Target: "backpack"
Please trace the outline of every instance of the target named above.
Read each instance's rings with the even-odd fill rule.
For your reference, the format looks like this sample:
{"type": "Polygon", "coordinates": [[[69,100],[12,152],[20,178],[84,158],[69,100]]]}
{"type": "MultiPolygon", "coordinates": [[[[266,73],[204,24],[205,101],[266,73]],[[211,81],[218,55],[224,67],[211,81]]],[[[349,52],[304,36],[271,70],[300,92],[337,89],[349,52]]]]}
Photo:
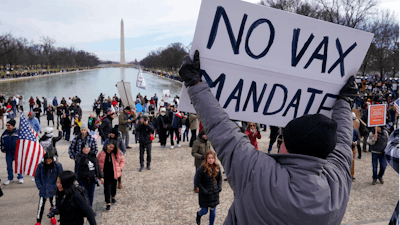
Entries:
{"type": "Polygon", "coordinates": [[[79,194],[83,196],[83,198],[88,206],[91,206],[91,204],[86,192],[86,189],[85,188],[81,186],[77,186],[76,189],[77,194],[79,194]]]}

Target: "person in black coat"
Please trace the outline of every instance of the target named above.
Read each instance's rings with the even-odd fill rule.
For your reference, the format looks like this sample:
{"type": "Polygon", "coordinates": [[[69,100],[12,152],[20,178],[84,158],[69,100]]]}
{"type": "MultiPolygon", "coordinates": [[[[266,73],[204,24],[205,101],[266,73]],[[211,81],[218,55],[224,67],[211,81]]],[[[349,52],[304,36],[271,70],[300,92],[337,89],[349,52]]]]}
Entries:
{"type": "Polygon", "coordinates": [[[92,206],[93,200],[96,181],[99,177],[101,183],[104,183],[104,177],[101,171],[96,155],[92,152],[90,152],[90,148],[87,146],[83,147],[81,152],[77,154],[75,162],[77,165],[77,174],[79,185],[85,188],[91,204],[92,206]]]}
{"type": "Polygon", "coordinates": [[[99,133],[99,134],[101,137],[101,144],[104,144],[104,142],[107,138],[113,127],[112,125],[112,121],[114,118],[114,114],[112,111],[108,111],[107,113],[107,117],[102,120],[101,124],[98,129],[99,133]]]}
{"type": "Polygon", "coordinates": [[[53,123],[53,128],[54,126],[54,114],[55,110],[54,107],[49,104],[47,108],[46,106],[46,111],[47,117],[48,127],[50,123],[51,120],[53,123]]]}
{"type": "Polygon", "coordinates": [[[164,148],[166,147],[167,133],[168,129],[169,131],[169,119],[167,115],[166,114],[166,110],[163,106],[160,110],[160,114],[157,119],[158,132],[159,136],[160,144],[162,148],[164,148]]]}
{"type": "Polygon", "coordinates": [[[138,126],[137,130],[139,133],[139,140],[140,160],[140,167],[139,171],[140,173],[143,169],[144,165],[144,152],[146,148],[147,160],[146,158],[147,164],[147,169],[150,170],[151,156],[151,145],[152,141],[150,137],[150,135],[154,133],[154,128],[153,123],[149,122],[149,118],[147,116],[143,116],[142,121],[142,123],[138,126]]]}
{"type": "MultiPolygon", "coordinates": [[[[58,175],[57,180],[57,199],[56,210],[53,212],[60,215],[60,225],[67,224],[84,225],[84,217],[86,217],[90,225],[96,225],[95,214],[92,208],[86,200],[87,196],[83,188],[78,185],[75,173],[71,171],[63,171],[58,175]]],[[[52,213],[52,211],[48,216],[52,213]]]]}
{"type": "Polygon", "coordinates": [[[71,121],[69,117],[65,114],[63,114],[63,116],[61,120],[61,122],[63,133],[64,136],[66,141],[69,141],[71,129],[71,121]]]}
{"type": "Polygon", "coordinates": [[[199,189],[199,203],[201,210],[196,213],[196,223],[200,224],[201,217],[207,213],[210,207],[210,216],[209,220],[211,225],[214,224],[215,216],[215,209],[219,202],[219,192],[221,192],[222,178],[219,166],[216,162],[216,156],[214,151],[207,151],[203,162],[201,167],[197,170],[196,177],[196,185],[199,189]]]}

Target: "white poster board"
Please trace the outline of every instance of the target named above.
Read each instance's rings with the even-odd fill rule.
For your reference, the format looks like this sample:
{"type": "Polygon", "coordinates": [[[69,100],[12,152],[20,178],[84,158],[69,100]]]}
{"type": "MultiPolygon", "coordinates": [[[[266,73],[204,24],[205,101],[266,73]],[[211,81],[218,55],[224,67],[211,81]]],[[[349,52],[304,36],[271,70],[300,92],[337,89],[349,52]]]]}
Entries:
{"type": "MultiPolygon", "coordinates": [[[[366,54],[372,39],[373,34],[323,21],[241,1],[221,0],[203,0],[201,6],[192,47],[190,54],[193,59],[194,50],[199,50],[202,78],[208,82],[212,92],[229,115],[231,119],[256,122],[278,126],[285,126],[289,121],[302,115],[319,113],[330,116],[335,97],[351,75],[356,74],[366,54]]],[[[194,112],[185,87],[182,88],[179,111],[194,112]]]]}

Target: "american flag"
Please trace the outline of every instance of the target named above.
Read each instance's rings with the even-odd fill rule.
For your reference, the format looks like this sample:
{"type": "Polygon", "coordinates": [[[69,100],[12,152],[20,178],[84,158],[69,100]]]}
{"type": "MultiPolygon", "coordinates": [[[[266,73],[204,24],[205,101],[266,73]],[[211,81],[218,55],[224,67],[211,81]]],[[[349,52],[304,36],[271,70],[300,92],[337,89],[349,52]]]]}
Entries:
{"type": "Polygon", "coordinates": [[[394,104],[396,108],[398,115],[399,113],[399,100],[398,98],[395,102],[394,100],[394,104]]]}
{"type": "Polygon", "coordinates": [[[99,137],[99,135],[93,131],[90,131],[91,136],[92,136],[95,138],[96,142],[99,137]]]}
{"type": "Polygon", "coordinates": [[[39,140],[37,138],[38,135],[33,129],[21,111],[19,131],[16,149],[15,163],[16,173],[19,173],[31,176],[34,176],[37,166],[42,159],[45,153],[43,147],[39,144],[39,140]]]}

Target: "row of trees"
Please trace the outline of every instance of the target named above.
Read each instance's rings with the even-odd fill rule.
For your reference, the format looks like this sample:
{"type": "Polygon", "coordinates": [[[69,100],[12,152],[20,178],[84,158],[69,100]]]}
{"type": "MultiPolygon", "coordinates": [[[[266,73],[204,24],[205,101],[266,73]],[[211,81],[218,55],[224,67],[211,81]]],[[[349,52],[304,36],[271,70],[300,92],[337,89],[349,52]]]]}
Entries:
{"type": "Polygon", "coordinates": [[[39,67],[43,69],[58,68],[94,67],[100,63],[99,58],[95,55],[81,50],[77,50],[73,47],[65,48],[67,47],[55,47],[56,41],[49,37],[41,37],[39,43],[30,42],[25,38],[22,37],[18,38],[14,37],[10,32],[6,34],[0,35],[0,64],[5,68],[9,66],[11,68],[17,66],[33,68],[37,68],[39,67]]]}
{"type": "Polygon", "coordinates": [[[162,69],[173,70],[179,68],[182,62],[183,57],[188,54],[187,47],[186,47],[181,43],[173,43],[169,45],[168,44],[167,48],[160,48],[156,50],[150,52],[145,58],[140,61],[140,65],[149,68],[158,68],[162,69]]]}
{"type": "Polygon", "coordinates": [[[274,8],[322,20],[358,29],[369,32],[374,33],[374,37],[367,54],[361,66],[360,71],[363,75],[377,70],[382,75],[388,75],[393,77],[399,72],[399,28],[398,15],[388,10],[377,10],[378,0],[261,0],[260,4],[274,8]]]}

